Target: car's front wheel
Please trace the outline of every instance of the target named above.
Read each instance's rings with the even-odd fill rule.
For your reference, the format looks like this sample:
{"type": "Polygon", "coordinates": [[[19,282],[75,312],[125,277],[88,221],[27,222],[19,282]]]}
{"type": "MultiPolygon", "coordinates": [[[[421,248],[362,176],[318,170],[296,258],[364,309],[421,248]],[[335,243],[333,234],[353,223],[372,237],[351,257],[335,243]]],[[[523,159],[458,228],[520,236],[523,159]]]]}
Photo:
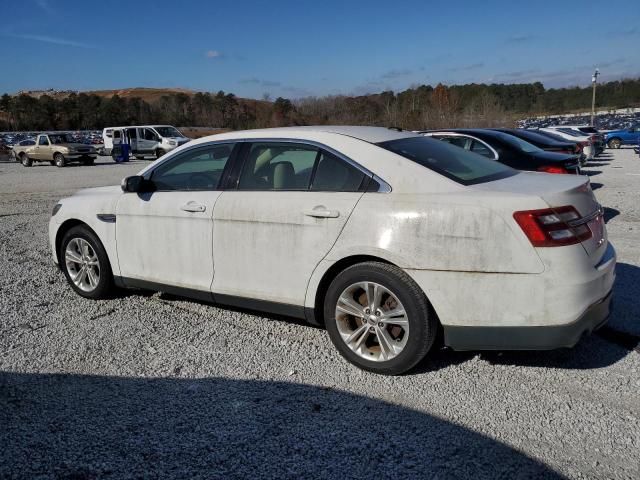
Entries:
{"type": "Polygon", "coordinates": [[[63,271],[71,287],[80,295],[87,298],[96,299],[107,298],[113,289],[113,278],[107,254],[101,242],[91,230],[82,226],[76,226],[67,231],[62,240],[59,255],[59,261],[63,271]]]}
{"type": "Polygon", "coordinates": [[[348,361],[363,369],[382,374],[393,375],[401,374],[411,369],[426,356],[434,343],[438,329],[438,322],[425,295],[417,284],[400,268],[380,262],[366,262],[347,268],[336,277],[329,287],[325,298],[324,313],[326,327],[333,344],[348,361]]]}
{"type": "Polygon", "coordinates": [[[610,140],[609,140],[607,144],[609,148],[614,149],[619,149],[621,146],[621,140],[617,138],[615,138],[610,140]]]}
{"type": "Polygon", "coordinates": [[[56,153],[53,158],[55,165],[60,168],[65,166],[66,165],[66,161],[64,156],[60,153],[56,153]]]}

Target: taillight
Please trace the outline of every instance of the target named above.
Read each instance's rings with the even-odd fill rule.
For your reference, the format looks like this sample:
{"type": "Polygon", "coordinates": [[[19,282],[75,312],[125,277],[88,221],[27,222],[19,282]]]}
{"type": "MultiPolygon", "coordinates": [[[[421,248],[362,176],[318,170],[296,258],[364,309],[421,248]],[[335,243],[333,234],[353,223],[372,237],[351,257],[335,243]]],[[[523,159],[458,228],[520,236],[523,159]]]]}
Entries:
{"type": "Polygon", "coordinates": [[[542,166],[537,169],[538,171],[543,172],[555,174],[567,174],[568,172],[564,167],[558,166],[549,165],[545,166],[542,166]]]}
{"type": "Polygon", "coordinates": [[[562,246],[576,244],[591,237],[592,233],[586,223],[569,226],[581,218],[573,206],[565,206],[551,209],[546,209],[514,212],[513,217],[522,229],[534,247],[547,247],[562,246]]]}

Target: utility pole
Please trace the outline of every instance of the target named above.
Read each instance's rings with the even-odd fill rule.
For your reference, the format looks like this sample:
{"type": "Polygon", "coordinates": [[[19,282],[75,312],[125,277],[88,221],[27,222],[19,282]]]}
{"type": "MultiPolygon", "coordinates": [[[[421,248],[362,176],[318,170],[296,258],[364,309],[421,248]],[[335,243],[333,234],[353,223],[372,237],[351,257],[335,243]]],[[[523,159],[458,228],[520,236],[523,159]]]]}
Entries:
{"type": "Polygon", "coordinates": [[[596,89],[597,79],[600,74],[600,70],[596,68],[594,73],[592,76],[592,98],[591,119],[591,123],[590,121],[591,126],[594,126],[595,108],[596,89]]]}

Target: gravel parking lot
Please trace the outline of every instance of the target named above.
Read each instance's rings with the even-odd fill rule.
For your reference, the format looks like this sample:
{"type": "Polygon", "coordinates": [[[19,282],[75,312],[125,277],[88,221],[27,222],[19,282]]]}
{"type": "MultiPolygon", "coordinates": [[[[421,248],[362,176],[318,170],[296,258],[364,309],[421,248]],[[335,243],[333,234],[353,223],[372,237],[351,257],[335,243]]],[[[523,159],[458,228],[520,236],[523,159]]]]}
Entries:
{"type": "Polygon", "coordinates": [[[117,165],[104,157],[93,167],[54,168],[44,164],[27,169],[16,163],[0,163],[0,478],[302,478],[640,478],[640,161],[631,149],[604,152],[588,169],[596,195],[606,209],[609,236],[620,254],[613,316],[607,326],[571,350],[548,352],[436,352],[413,373],[402,377],[382,377],[358,370],[341,359],[323,331],[286,318],[220,308],[162,294],[130,293],[109,301],[89,301],[74,294],[50,259],[47,235],[48,217],[57,199],[83,187],[113,184],[147,165],[146,160],[117,165]]]}

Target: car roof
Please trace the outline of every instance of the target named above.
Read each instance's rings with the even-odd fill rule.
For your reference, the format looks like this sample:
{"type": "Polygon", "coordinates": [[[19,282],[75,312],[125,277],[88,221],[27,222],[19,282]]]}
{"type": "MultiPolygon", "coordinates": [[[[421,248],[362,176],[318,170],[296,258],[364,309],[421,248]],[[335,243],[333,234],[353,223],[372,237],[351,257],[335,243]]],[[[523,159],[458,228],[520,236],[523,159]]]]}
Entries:
{"type": "Polygon", "coordinates": [[[320,126],[303,126],[272,128],[229,132],[222,134],[227,139],[258,138],[271,138],[288,137],[299,135],[302,137],[311,133],[329,133],[343,135],[358,139],[370,143],[376,143],[412,137],[420,137],[421,135],[413,132],[394,128],[363,126],[339,126],[324,125],[320,126]]]}

